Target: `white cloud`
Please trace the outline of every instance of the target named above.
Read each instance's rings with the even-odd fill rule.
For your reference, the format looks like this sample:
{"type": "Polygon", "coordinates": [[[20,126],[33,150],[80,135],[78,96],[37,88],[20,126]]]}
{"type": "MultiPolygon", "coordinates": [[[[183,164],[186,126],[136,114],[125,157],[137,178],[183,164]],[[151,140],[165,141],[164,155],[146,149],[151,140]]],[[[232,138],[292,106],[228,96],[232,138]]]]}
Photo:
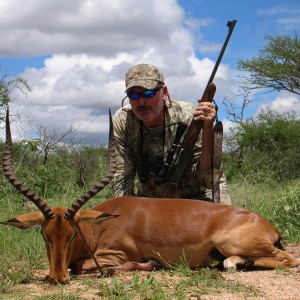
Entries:
{"type": "Polygon", "coordinates": [[[230,130],[238,125],[236,124],[238,123],[233,122],[229,120],[226,119],[222,121],[223,127],[224,136],[229,136],[230,134],[230,130]]]}
{"type": "Polygon", "coordinates": [[[286,92],[281,92],[277,97],[275,100],[264,103],[259,106],[255,114],[256,115],[261,112],[265,112],[269,109],[275,111],[279,113],[285,113],[294,111],[298,117],[299,115],[300,117],[300,97],[294,94],[293,94],[286,92]]]}
{"type": "MultiPolygon", "coordinates": [[[[202,94],[215,62],[207,58],[200,59],[195,56],[195,48],[199,43],[200,32],[195,39],[195,30],[213,23],[212,19],[194,20],[187,20],[183,11],[175,0],[149,0],[145,1],[131,0],[66,0],[62,1],[46,0],[29,0],[25,6],[22,0],[11,0],[1,2],[0,17],[0,39],[6,43],[0,43],[0,56],[47,56],[42,68],[27,68],[23,74],[32,89],[26,99],[21,95],[16,95],[15,104],[19,105],[20,113],[45,124],[54,124],[63,129],[73,125],[81,135],[98,135],[102,140],[108,137],[101,134],[108,131],[108,108],[115,110],[121,106],[121,100],[125,95],[124,77],[127,70],[131,65],[142,62],[151,63],[160,67],[163,72],[172,97],[195,102],[202,94]]],[[[232,95],[230,88],[234,84],[229,67],[221,65],[216,76],[217,94],[224,96],[232,95]]]]}
{"type": "Polygon", "coordinates": [[[269,16],[275,16],[277,19],[276,23],[279,28],[284,31],[287,30],[296,31],[300,24],[300,20],[299,19],[300,15],[300,11],[299,7],[292,4],[288,4],[284,6],[275,6],[271,8],[267,9],[262,9],[258,10],[258,14],[268,17],[269,16]]]}
{"type": "MultiPolygon", "coordinates": [[[[82,136],[91,136],[100,138],[103,143],[107,142],[108,118],[108,108],[115,110],[121,106],[121,100],[124,95],[124,78],[126,70],[133,64],[144,62],[157,65],[164,73],[171,97],[196,103],[196,99],[201,96],[216,61],[204,57],[198,58],[195,53],[199,50],[215,53],[221,47],[219,43],[212,43],[205,40],[201,32],[202,28],[214,25],[216,20],[206,17],[202,19],[189,18],[175,0],[149,0],[145,1],[135,0],[63,0],[28,0],[25,5],[23,0],[11,0],[9,1],[0,1],[0,38],[2,42],[0,46],[0,57],[46,57],[41,68],[28,68],[21,75],[25,77],[32,89],[27,98],[22,95],[16,95],[14,103],[23,117],[28,117],[40,123],[56,125],[64,130],[73,125],[82,136]]],[[[234,77],[236,71],[221,63],[215,78],[217,88],[216,99],[219,105],[219,112],[223,112],[220,105],[225,97],[231,100],[240,101],[233,92],[238,90],[234,77]]],[[[274,101],[270,100],[259,108],[265,108],[267,105],[279,111],[287,111],[293,109],[300,115],[299,98],[289,94],[280,93],[274,101]]],[[[263,14],[270,14],[285,18],[283,9],[259,11],[263,14]]],[[[300,11],[289,8],[288,14],[296,21],[300,11]]],[[[17,137],[23,134],[22,130],[17,130],[13,125],[13,135],[17,137]]],[[[224,131],[228,130],[227,122],[224,131]]],[[[4,132],[0,130],[0,138],[4,132]]]]}
{"type": "Polygon", "coordinates": [[[110,56],[125,51],[146,50],[149,45],[153,43],[157,45],[167,38],[174,29],[180,25],[184,15],[182,10],[174,0],[159,1],[155,0],[142,2],[134,0],[106,0],[102,1],[92,0],[67,0],[63,1],[47,0],[30,0],[24,5],[23,0],[12,0],[4,2],[0,11],[0,38],[9,42],[0,44],[0,55],[15,53],[15,55],[41,55],[47,53],[59,53],[63,52],[68,54],[83,53],[94,55],[100,54],[110,56]],[[144,36],[142,40],[138,37],[144,36]]]}

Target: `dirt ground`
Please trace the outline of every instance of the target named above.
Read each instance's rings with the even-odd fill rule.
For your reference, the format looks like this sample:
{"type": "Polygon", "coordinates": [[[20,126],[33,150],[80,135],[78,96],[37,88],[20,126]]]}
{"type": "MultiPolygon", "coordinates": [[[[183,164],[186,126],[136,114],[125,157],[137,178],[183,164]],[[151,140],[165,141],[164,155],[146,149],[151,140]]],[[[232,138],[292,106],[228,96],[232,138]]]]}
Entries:
{"type": "MultiPolygon", "coordinates": [[[[266,300],[264,299],[273,300],[277,299],[284,300],[296,300],[300,299],[300,266],[299,268],[284,270],[269,270],[259,271],[237,272],[233,274],[228,274],[224,273],[225,280],[233,280],[250,287],[257,291],[262,296],[247,298],[247,300],[266,300]]],[[[237,300],[244,299],[239,295],[223,295],[219,296],[209,296],[200,299],[211,300],[237,300]]],[[[285,249],[296,257],[300,257],[300,244],[290,244],[285,249]]]]}
{"type": "MultiPolygon", "coordinates": [[[[223,278],[229,282],[236,282],[244,286],[257,296],[246,296],[241,293],[230,293],[226,292],[215,295],[186,295],[186,299],[205,300],[239,300],[243,299],[252,300],[273,300],[277,299],[284,300],[295,300],[300,299],[300,267],[296,268],[290,269],[264,270],[240,271],[233,274],[222,273],[223,278]]],[[[7,291],[0,299],[23,299],[25,300],[40,299],[38,295],[42,296],[47,293],[54,294],[63,289],[67,292],[71,292],[76,294],[76,291],[80,291],[80,299],[107,299],[97,296],[99,291],[96,284],[82,285],[82,280],[73,279],[70,284],[63,286],[50,285],[43,280],[47,272],[45,271],[35,277],[31,282],[20,285],[14,286],[11,291],[7,291]],[[25,290],[28,291],[26,296],[18,297],[14,296],[25,290]]],[[[286,245],[286,250],[296,257],[300,257],[300,243],[295,244],[286,245]]],[[[133,275],[126,273],[117,274],[116,272],[115,277],[120,280],[125,281],[126,275],[129,279],[133,275]]],[[[161,278],[161,272],[152,272],[151,274],[158,282],[161,278]]],[[[87,280],[93,281],[96,278],[91,275],[81,275],[87,280]]],[[[146,278],[148,273],[146,272],[139,272],[140,278],[146,278]]],[[[62,298],[65,299],[76,299],[74,298],[62,298]]],[[[54,299],[52,295],[51,299],[54,299]]],[[[42,299],[47,299],[43,297],[42,299]]]]}

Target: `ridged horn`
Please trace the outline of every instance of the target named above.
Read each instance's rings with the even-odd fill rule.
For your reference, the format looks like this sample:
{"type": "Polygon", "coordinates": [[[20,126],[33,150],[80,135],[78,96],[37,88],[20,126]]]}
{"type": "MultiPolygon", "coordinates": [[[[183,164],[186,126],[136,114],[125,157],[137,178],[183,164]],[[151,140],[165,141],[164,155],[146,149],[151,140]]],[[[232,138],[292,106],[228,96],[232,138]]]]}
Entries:
{"type": "Polygon", "coordinates": [[[69,220],[73,219],[77,211],[89,200],[103,189],[112,179],[116,170],[116,156],[115,145],[112,116],[110,109],[109,111],[109,120],[110,124],[109,137],[109,147],[108,145],[109,159],[108,168],[106,173],[104,177],[81,196],[75,200],[71,206],[65,213],[65,218],[69,220]]]}
{"type": "Polygon", "coordinates": [[[6,118],[6,139],[4,153],[2,163],[3,170],[4,174],[8,180],[17,190],[34,203],[43,214],[46,219],[50,219],[54,218],[54,214],[50,207],[46,204],[47,203],[43,200],[36,194],[19,180],[16,176],[13,169],[12,156],[12,142],[10,125],[9,114],[9,108],[7,105],[6,118]]]}

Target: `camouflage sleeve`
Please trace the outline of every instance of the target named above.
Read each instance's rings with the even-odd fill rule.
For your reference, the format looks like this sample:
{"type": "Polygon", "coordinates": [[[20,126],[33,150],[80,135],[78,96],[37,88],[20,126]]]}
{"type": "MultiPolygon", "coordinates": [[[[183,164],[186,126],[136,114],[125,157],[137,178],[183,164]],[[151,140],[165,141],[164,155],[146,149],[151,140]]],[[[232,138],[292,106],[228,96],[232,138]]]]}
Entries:
{"type": "Polygon", "coordinates": [[[112,182],[113,188],[113,197],[127,196],[126,195],[130,196],[134,195],[134,181],[136,173],[135,167],[133,161],[129,156],[128,141],[128,137],[126,137],[126,133],[125,129],[126,125],[126,116],[127,114],[125,109],[121,107],[116,113],[114,117],[114,133],[116,141],[117,163],[117,170],[115,174],[112,182]]]}

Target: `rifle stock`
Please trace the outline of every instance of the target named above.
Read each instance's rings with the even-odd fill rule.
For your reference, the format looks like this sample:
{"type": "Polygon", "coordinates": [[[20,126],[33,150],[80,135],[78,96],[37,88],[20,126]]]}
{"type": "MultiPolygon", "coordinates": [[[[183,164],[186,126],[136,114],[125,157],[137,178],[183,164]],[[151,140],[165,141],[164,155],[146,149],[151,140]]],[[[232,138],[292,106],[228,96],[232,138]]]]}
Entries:
{"type": "MultiPolygon", "coordinates": [[[[203,121],[197,121],[193,119],[188,129],[181,146],[181,150],[178,156],[174,167],[170,175],[169,181],[172,186],[176,188],[182,177],[187,167],[190,163],[192,159],[193,155],[193,150],[201,131],[203,127],[203,121]]],[[[232,21],[228,21],[226,25],[229,27],[228,33],[220,53],[216,63],[207,84],[202,96],[201,101],[212,102],[216,89],[216,87],[213,83],[214,78],[228,43],[236,23],[236,19],[232,21]]]]}
{"type": "MultiPolygon", "coordinates": [[[[183,142],[182,144],[182,148],[185,149],[189,150],[193,150],[193,149],[201,131],[203,127],[203,121],[197,121],[193,119],[191,122],[183,142]]],[[[200,99],[203,102],[212,102],[216,91],[216,87],[214,83],[210,83],[205,94],[205,98],[200,99]]]]}
{"type": "MultiPolygon", "coordinates": [[[[201,130],[203,127],[203,121],[197,121],[193,119],[190,124],[181,146],[181,150],[178,156],[177,163],[176,161],[175,167],[170,177],[170,183],[173,185],[177,185],[181,179],[186,168],[186,167],[190,162],[193,156],[194,150],[195,145],[200,134],[201,130]]],[[[206,98],[200,101],[212,102],[214,95],[216,91],[216,87],[214,83],[210,83],[208,86],[205,97],[206,98]]]]}

